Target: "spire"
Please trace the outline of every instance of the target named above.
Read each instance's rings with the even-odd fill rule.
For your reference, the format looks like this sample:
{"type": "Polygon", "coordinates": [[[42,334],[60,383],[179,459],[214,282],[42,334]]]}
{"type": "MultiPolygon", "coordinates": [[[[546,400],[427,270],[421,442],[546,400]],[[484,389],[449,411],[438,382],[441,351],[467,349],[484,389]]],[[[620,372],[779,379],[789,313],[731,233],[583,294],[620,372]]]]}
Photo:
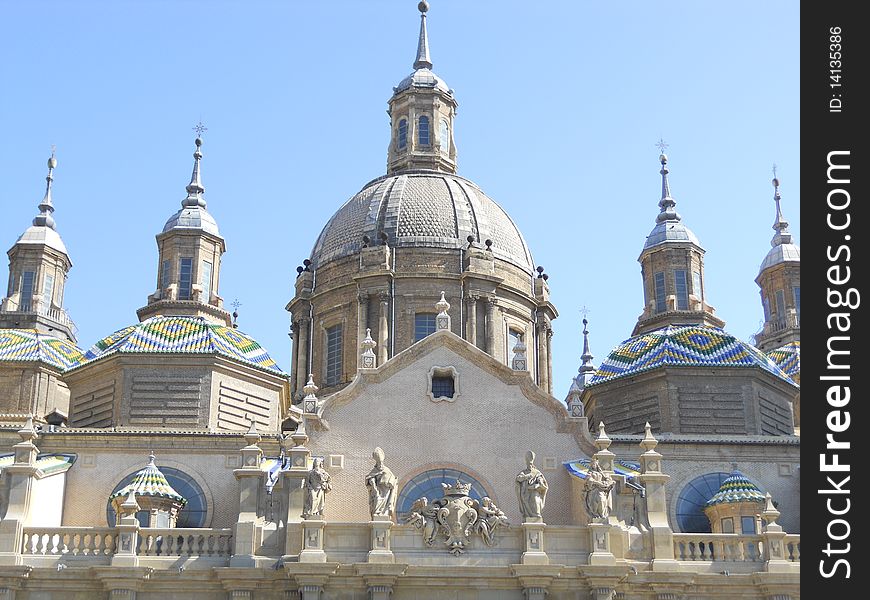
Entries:
{"type": "Polygon", "coordinates": [[[421,22],[416,59],[413,65],[414,70],[423,68],[428,69],[432,69],[432,64],[430,59],[428,37],[426,23],[426,13],[429,9],[429,5],[426,0],[422,0],[417,6],[421,14],[421,22]]]}
{"type": "Polygon", "coordinates": [[[54,147],[52,147],[52,153],[47,163],[48,167],[48,173],[46,177],[46,191],[44,197],[38,206],[40,213],[33,220],[33,226],[44,226],[55,230],[55,222],[52,214],[54,211],[51,195],[51,190],[53,179],[53,171],[57,164],[55,156],[54,147]]]}
{"type": "Polygon", "coordinates": [[[590,350],[587,325],[588,325],[588,321],[585,317],[582,321],[583,323],[583,352],[581,356],[582,363],[578,371],[582,375],[589,373],[594,373],[596,369],[592,363],[593,357],[590,350]]]}
{"type": "MultiPolygon", "coordinates": [[[[662,176],[662,193],[659,205],[661,210],[656,219],[657,223],[661,223],[665,221],[679,221],[682,219],[675,209],[676,202],[670,195],[669,183],[668,178],[669,170],[667,166],[668,159],[667,155],[662,152],[659,158],[662,166],[660,173],[662,176]]],[[[662,141],[660,145],[666,146],[662,141]]]]}
{"type": "Polygon", "coordinates": [[[202,195],[205,191],[201,182],[200,167],[200,163],[202,156],[201,150],[202,140],[201,135],[206,129],[200,122],[194,129],[197,133],[197,137],[195,140],[196,149],[193,155],[195,160],[190,183],[186,187],[188,195],[182,202],[182,207],[189,207],[198,206],[204,208],[206,207],[206,202],[202,195]]]}
{"type": "Polygon", "coordinates": [[[779,189],[780,181],[776,176],[776,168],[774,165],[774,176],[772,183],[775,189],[774,199],[775,203],[776,211],[775,221],[772,227],[776,233],[774,235],[771,241],[771,246],[775,246],[783,244],[792,244],[792,236],[788,229],[789,224],[782,214],[781,205],[781,195],[779,189]]]}

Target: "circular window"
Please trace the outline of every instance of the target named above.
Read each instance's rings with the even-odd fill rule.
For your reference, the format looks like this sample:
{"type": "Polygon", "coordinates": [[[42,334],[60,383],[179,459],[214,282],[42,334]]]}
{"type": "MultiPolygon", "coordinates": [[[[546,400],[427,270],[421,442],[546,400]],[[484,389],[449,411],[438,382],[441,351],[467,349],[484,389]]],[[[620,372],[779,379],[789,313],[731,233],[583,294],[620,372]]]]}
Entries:
{"type": "Polygon", "coordinates": [[[680,532],[703,533],[708,533],[712,531],[709,520],[703,511],[708,500],[717,493],[722,483],[730,474],[716,471],[693,479],[683,488],[678,497],[675,506],[677,525],[680,532]]]}
{"type": "Polygon", "coordinates": [[[411,512],[411,507],[415,501],[425,496],[431,503],[444,497],[443,483],[451,485],[458,481],[472,486],[469,497],[479,500],[487,495],[486,488],[477,480],[471,476],[459,470],[450,468],[444,468],[430,470],[420,474],[411,479],[402,489],[399,495],[397,503],[397,511],[400,522],[411,512]]]}
{"type": "MultiPolygon", "coordinates": [[[[187,502],[178,515],[176,527],[181,528],[196,528],[204,526],[207,513],[207,503],[204,491],[194,479],[183,471],[171,467],[161,466],[160,469],[167,481],[187,502]]],[[[116,523],[116,515],[110,500],[107,504],[107,521],[110,527],[114,527],[116,523]]],[[[114,488],[110,496],[131,482],[137,471],[123,478],[114,488]]],[[[141,527],[148,527],[148,511],[141,511],[136,514],[141,527]]]]}

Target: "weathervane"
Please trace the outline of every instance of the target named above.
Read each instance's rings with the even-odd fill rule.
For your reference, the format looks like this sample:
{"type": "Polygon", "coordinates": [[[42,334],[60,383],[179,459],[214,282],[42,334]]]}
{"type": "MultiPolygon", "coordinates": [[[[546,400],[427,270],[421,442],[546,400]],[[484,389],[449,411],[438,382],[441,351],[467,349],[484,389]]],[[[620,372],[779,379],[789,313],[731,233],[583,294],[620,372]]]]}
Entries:
{"type": "Polygon", "coordinates": [[[659,148],[661,153],[664,153],[664,150],[669,147],[669,143],[668,145],[660,136],[660,140],[654,145],[659,148]]]}
{"type": "Polygon", "coordinates": [[[581,308],[579,312],[580,312],[583,318],[582,320],[584,325],[584,333],[586,333],[587,316],[592,311],[586,307],[585,303],[581,308]]]}
{"type": "Polygon", "coordinates": [[[196,132],[198,137],[201,137],[202,133],[203,133],[209,129],[202,124],[201,119],[194,128],[191,128],[196,132]]]}
{"type": "Polygon", "coordinates": [[[230,304],[234,309],[232,314],[233,318],[233,328],[237,328],[238,309],[242,305],[237,298],[230,304]]]}
{"type": "Polygon", "coordinates": [[[777,167],[776,163],[773,163],[772,172],[774,176],[775,180],[777,177],[777,167]]]}
{"type": "Polygon", "coordinates": [[[51,158],[55,158],[56,146],[57,145],[53,144],[51,146],[51,158]]]}

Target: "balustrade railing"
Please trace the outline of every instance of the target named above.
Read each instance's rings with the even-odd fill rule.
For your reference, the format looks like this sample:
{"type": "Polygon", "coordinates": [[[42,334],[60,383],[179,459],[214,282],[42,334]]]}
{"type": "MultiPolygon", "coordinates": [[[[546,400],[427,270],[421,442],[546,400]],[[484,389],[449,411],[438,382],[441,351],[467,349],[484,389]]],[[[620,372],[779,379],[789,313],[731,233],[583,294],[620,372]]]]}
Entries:
{"type": "Polygon", "coordinates": [[[788,534],[784,540],[786,552],[786,560],[793,562],[800,562],[800,534],[788,534]]]}
{"type": "Polygon", "coordinates": [[[49,528],[35,527],[25,527],[23,533],[22,554],[27,555],[72,556],[109,556],[115,553],[117,537],[117,532],[115,528],[103,527],[53,527],[49,528]]]}
{"type": "Polygon", "coordinates": [[[141,557],[148,556],[167,556],[190,557],[196,556],[227,557],[231,556],[233,550],[231,529],[179,528],[144,528],[139,531],[138,544],[136,554],[141,557]]]}
{"type": "Polygon", "coordinates": [[[713,534],[683,534],[673,534],[675,558],[682,561],[700,561],[763,562],[763,535],[713,534]]]}

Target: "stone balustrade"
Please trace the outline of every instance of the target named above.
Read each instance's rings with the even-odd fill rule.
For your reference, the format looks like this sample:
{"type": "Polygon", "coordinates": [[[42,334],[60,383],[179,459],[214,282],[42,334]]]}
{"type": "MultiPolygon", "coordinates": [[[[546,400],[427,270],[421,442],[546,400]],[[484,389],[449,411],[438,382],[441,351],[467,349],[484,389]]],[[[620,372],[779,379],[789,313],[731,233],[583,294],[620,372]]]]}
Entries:
{"type": "Polygon", "coordinates": [[[675,558],[680,561],[707,562],[719,561],[728,562],[764,562],[763,549],[764,536],[760,535],[752,535],[700,533],[675,533],[673,537],[675,558]]]}
{"type": "Polygon", "coordinates": [[[136,555],[143,557],[197,557],[201,556],[218,557],[231,557],[233,549],[231,529],[185,528],[144,528],[139,531],[136,555]]]}
{"type": "Polygon", "coordinates": [[[786,550],[786,559],[791,562],[800,562],[800,534],[787,534],[784,539],[786,550]]]}
{"type": "Polygon", "coordinates": [[[67,527],[25,527],[23,532],[22,555],[40,556],[65,556],[88,557],[109,556],[115,553],[117,537],[117,529],[108,527],[67,527]]]}

